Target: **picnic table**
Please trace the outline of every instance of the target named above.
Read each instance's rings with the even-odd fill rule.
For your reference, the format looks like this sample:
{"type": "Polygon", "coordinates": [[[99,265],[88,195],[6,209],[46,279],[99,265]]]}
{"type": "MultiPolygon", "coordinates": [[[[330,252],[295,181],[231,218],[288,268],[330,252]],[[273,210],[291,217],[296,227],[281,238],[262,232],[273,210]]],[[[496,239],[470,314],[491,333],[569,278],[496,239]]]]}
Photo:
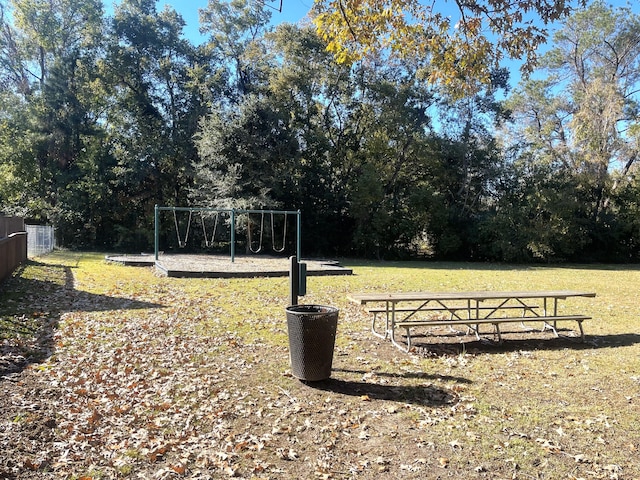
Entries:
{"type": "Polygon", "coordinates": [[[394,345],[406,351],[411,350],[411,329],[417,327],[449,326],[452,330],[456,326],[464,326],[480,340],[480,325],[493,325],[492,334],[502,343],[500,324],[509,323],[542,322],[542,330],[551,329],[557,337],[557,322],[576,321],[579,327],[581,340],[585,341],[582,321],[592,318],[582,314],[559,314],[559,301],[574,297],[595,297],[596,293],[566,290],[552,291],[519,291],[497,292],[486,291],[470,292],[412,292],[390,293],[365,293],[349,295],[348,299],[352,302],[366,307],[366,311],[373,315],[371,327],[373,333],[382,338],[389,338],[394,345]],[[398,328],[405,330],[406,345],[400,344],[396,339],[396,332],[398,328]],[[376,325],[381,319],[384,323],[384,331],[380,332],[376,325]]]}

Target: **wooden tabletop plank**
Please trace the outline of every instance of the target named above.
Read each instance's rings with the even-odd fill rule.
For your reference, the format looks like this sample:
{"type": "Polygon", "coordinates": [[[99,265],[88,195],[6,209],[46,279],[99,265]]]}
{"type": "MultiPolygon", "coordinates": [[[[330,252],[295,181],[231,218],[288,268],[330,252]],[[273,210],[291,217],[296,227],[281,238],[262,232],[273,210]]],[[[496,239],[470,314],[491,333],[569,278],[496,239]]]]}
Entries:
{"type": "Polygon", "coordinates": [[[390,302],[413,301],[442,300],[475,300],[480,301],[496,299],[554,298],[559,299],[565,299],[571,297],[596,297],[596,292],[587,292],[568,290],[553,290],[551,291],[514,291],[496,292],[488,291],[466,292],[407,292],[385,293],[362,293],[349,295],[348,298],[351,302],[363,305],[372,302],[390,302]]]}

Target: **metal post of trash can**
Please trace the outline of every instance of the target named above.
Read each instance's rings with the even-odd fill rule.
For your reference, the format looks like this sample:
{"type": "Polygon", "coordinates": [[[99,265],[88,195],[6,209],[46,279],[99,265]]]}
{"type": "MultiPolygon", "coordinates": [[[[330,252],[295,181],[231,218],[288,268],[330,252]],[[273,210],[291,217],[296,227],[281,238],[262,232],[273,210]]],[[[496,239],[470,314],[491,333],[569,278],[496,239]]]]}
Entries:
{"type": "Polygon", "coordinates": [[[290,283],[290,288],[289,305],[298,305],[298,296],[305,296],[307,287],[307,264],[303,262],[299,262],[296,256],[290,256],[290,263],[289,275],[290,283]]]}
{"type": "Polygon", "coordinates": [[[299,264],[296,256],[290,256],[290,268],[289,272],[290,286],[290,290],[289,305],[298,305],[299,287],[299,264]]]}

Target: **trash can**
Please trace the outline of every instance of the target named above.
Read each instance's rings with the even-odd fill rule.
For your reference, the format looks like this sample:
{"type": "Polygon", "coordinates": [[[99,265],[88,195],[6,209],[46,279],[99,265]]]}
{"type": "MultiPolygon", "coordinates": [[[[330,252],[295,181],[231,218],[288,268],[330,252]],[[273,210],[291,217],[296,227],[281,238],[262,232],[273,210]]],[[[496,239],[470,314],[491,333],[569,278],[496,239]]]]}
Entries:
{"type": "Polygon", "coordinates": [[[331,374],[334,347],[337,328],[338,314],[339,310],[335,307],[316,305],[295,305],[287,307],[286,311],[289,342],[290,361],[293,376],[305,381],[319,381],[329,378],[331,374]]]}

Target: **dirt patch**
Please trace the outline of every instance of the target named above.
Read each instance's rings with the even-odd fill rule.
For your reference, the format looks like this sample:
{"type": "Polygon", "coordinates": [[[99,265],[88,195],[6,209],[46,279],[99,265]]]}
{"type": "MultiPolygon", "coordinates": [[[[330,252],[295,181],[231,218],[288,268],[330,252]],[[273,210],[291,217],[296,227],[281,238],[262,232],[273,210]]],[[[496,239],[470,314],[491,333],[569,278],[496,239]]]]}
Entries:
{"type": "MultiPolygon", "coordinates": [[[[109,255],[105,258],[109,261],[130,266],[156,266],[157,272],[162,275],[172,277],[209,278],[244,278],[289,276],[290,260],[286,258],[263,255],[243,256],[236,256],[232,262],[230,256],[220,255],[174,254],[166,254],[160,255],[157,263],[153,255],[143,254],[139,255],[109,255]]],[[[306,266],[308,276],[329,275],[352,275],[352,270],[341,266],[337,261],[317,259],[305,259],[301,260],[306,266]]]]}
{"type": "Polygon", "coordinates": [[[57,414],[54,403],[59,396],[59,391],[39,374],[38,368],[54,351],[54,339],[62,312],[69,310],[77,296],[74,291],[73,276],[70,267],[29,262],[27,266],[20,267],[11,278],[2,283],[0,293],[2,304],[0,311],[0,401],[0,479],[34,479],[53,478],[52,467],[54,445],[57,439],[57,414]]]}
{"type": "Polygon", "coordinates": [[[0,391],[4,392],[0,405],[0,479],[34,479],[53,478],[52,465],[57,457],[54,453],[54,444],[56,440],[57,414],[51,403],[57,396],[57,392],[29,370],[6,375],[0,377],[0,391]]]}

